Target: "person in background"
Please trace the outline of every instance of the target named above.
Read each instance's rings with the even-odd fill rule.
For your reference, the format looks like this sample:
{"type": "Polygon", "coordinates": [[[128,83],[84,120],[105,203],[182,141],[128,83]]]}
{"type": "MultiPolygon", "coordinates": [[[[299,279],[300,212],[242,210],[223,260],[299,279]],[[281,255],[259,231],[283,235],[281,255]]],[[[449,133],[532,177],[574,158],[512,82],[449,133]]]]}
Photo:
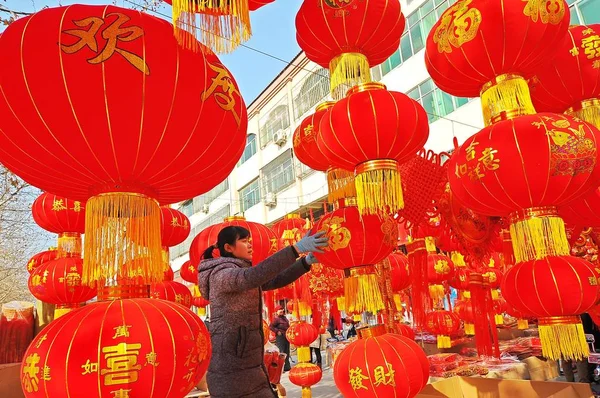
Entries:
{"type": "Polygon", "coordinates": [[[285,353],[287,355],[284,367],[284,372],[291,370],[290,359],[290,344],[286,336],[286,332],[290,325],[288,318],[286,317],[284,309],[280,306],[278,306],[274,309],[276,310],[274,319],[272,321],[269,327],[276,335],[276,345],[281,353],[285,353]]]}
{"type": "MultiPolygon", "coordinates": [[[[569,382],[575,382],[575,376],[573,370],[573,364],[576,367],[578,376],[578,383],[591,383],[594,379],[594,370],[596,365],[589,363],[587,357],[582,360],[580,361],[566,361],[562,360],[562,366],[566,381],[569,382]]],[[[586,334],[594,336],[594,349],[598,350],[600,342],[600,332],[588,312],[580,315],[584,331],[586,334]]]]}
{"type": "Polygon", "coordinates": [[[352,319],[350,318],[346,318],[343,327],[342,334],[345,339],[349,339],[357,335],[357,332],[352,319]]]}
{"type": "Polygon", "coordinates": [[[310,344],[311,358],[311,363],[312,361],[312,354],[314,351],[316,359],[316,364],[320,367],[322,368],[322,364],[321,343],[321,335],[319,334],[315,340],[310,344]]]}
{"type": "Polygon", "coordinates": [[[327,330],[330,334],[332,339],[336,337],[335,332],[336,328],[335,321],[334,317],[331,315],[329,319],[328,324],[327,330]]]}

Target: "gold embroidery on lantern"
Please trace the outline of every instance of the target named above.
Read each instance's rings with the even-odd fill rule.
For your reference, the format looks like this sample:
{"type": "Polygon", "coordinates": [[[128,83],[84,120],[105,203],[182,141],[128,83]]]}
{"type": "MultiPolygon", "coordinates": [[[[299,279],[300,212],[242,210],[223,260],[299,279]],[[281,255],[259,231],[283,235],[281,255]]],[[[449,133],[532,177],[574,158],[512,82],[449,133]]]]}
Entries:
{"type": "Polygon", "coordinates": [[[212,82],[211,86],[202,93],[201,99],[204,101],[210,96],[214,94],[215,100],[217,103],[223,110],[231,112],[238,126],[240,125],[241,119],[235,108],[236,104],[236,100],[233,95],[236,94],[241,97],[239,92],[235,85],[231,76],[225,67],[208,63],[208,65],[213,71],[218,72],[216,76],[211,78],[212,82]],[[215,92],[219,87],[219,92],[215,92]]]}
{"type": "Polygon", "coordinates": [[[588,59],[599,58],[600,56],[600,36],[596,34],[588,37],[584,37],[581,42],[581,48],[584,49],[584,53],[588,59]]]}
{"type": "Polygon", "coordinates": [[[79,201],[74,201],[73,203],[74,207],[70,210],[73,210],[75,212],[80,212],[82,209],[81,202],[79,201]]]}
{"type": "Polygon", "coordinates": [[[331,250],[336,251],[340,249],[345,248],[349,245],[351,238],[351,231],[341,225],[345,220],[341,217],[332,217],[332,218],[324,222],[322,226],[322,231],[326,232],[326,235],[329,239],[329,246],[324,249],[327,250],[331,250]]]}
{"type": "Polygon", "coordinates": [[[38,391],[40,378],[39,380],[38,374],[40,373],[40,369],[38,365],[40,361],[40,356],[36,353],[26,356],[25,363],[26,364],[23,368],[23,372],[22,383],[26,391],[30,393],[38,391]]]}
{"type": "Polygon", "coordinates": [[[592,276],[588,278],[590,286],[597,286],[598,284],[598,279],[595,277],[592,276]]]}
{"type": "Polygon", "coordinates": [[[67,208],[64,203],[63,199],[55,199],[53,200],[52,209],[54,211],[58,211],[67,210],[67,208]]]}
{"type": "Polygon", "coordinates": [[[173,217],[171,221],[171,226],[175,227],[179,227],[183,226],[179,223],[179,221],[177,217],[173,217]]]}
{"type": "Polygon", "coordinates": [[[136,344],[120,343],[115,346],[102,347],[102,352],[107,362],[107,369],[101,369],[100,374],[104,376],[104,381],[105,385],[129,384],[138,381],[138,371],[142,368],[137,363],[140,350],[142,346],[141,344],[136,344]]]}
{"type": "Polygon", "coordinates": [[[595,60],[592,65],[593,68],[596,69],[600,69],[600,60],[595,60]]]}
{"type": "Polygon", "coordinates": [[[112,398],[130,398],[130,397],[129,393],[133,390],[129,389],[130,390],[118,389],[120,390],[112,391],[111,390],[111,394],[114,394],[112,398]]]}
{"type": "Polygon", "coordinates": [[[537,22],[539,18],[543,24],[549,23],[555,25],[561,22],[565,14],[565,8],[563,0],[522,0],[526,3],[523,13],[525,16],[530,17],[533,22],[537,22]]]}
{"type": "Polygon", "coordinates": [[[83,370],[82,375],[85,375],[90,374],[96,372],[98,372],[98,363],[92,363],[89,358],[84,365],[80,365],[83,370]]]}
{"type": "Polygon", "coordinates": [[[50,371],[51,371],[50,367],[46,365],[45,365],[43,369],[43,373],[42,380],[45,381],[51,381],[50,371]]]}
{"type": "Polygon", "coordinates": [[[468,175],[471,180],[475,181],[485,177],[485,171],[494,171],[500,168],[500,159],[497,159],[498,150],[488,147],[484,148],[481,152],[479,158],[476,147],[480,143],[473,141],[465,148],[465,158],[467,163],[458,165],[457,163],[455,173],[458,178],[462,178],[464,175],[468,175]],[[474,165],[472,164],[474,160],[478,163],[474,165]]]}
{"type": "Polygon", "coordinates": [[[448,262],[445,260],[439,260],[434,264],[434,269],[437,274],[446,274],[450,272],[450,268],[448,262]]]}
{"type": "Polygon", "coordinates": [[[45,334],[41,336],[36,343],[36,348],[39,349],[43,343],[44,342],[47,340],[47,335],[45,334]]]}
{"type": "Polygon", "coordinates": [[[459,48],[464,44],[472,40],[476,37],[482,19],[480,11],[476,8],[469,8],[468,6],[473,0],[459,0],[442,15],[441,21],[434,34],[434,43],[438,43],[438,52],[443,53],[452,53],[452,47],[459,48]]]}
{"type": "Polygon", "coordinates": [[[104,62],[111,58],[115,52],[119,54],[128,62],[146,75],[150,74],[149,68],[143,58],[129,51],[118,48],[118,41],[130,42],[141,38],[144,34],[143,28],[136,26],[121,27],[131,19],[127,15],[120,13],[112,13],[107,15],[104,19],[97,17],[90,17],[73,22],[76,26],[84,28],[89,26],[89,30],[79,29],[73,29],[65,30],[62,32],[80,39],[72,45],[61,44],[61,49],[68,54],[74,54],[86,47],[98,55],[87,60],[91,64],[99,64],[104,62]],[[106,27],[102,33],[102,38],[106,40],[106,46],[98,53],[98,44],[95,36],[105,23],[107,17],[117,16],[117,19],[112,22],[106,27]]]}
{"type": "Polygon", "coordinates": [[[351,386],[353,390],[363,389],[368,390],[368,388],[363,384],[363,380],[367,380],[370,378],[369,377],[362,374],[363,370],[358,367],[349,370],[349,379],[351,386]]]}
{"type": "Polygon", "coordinates": [[[384,235],[384,244],[391,246],[396,246],[398,241],[398,228],[397,223],[388,218],[381,226],[381,230],[384,235]]]}
{"type": "Polygon", "coordinates": [[[378,386],[383,385],[395,387],[396,386],[394,378],[395,378],[395,372],[392,365],[392,364],[387,363],[387,374],[384,366],[379,366],[374,369],[374,376],[375,380],[374,384],[377,388],[378,386]]]}
{"type": "Polygon", "coordinates": [[[157,353],[155,352],[151,352],[147,354],[146,355],[146,362],[145,366],[148,365],[154,366],[155,367],[159,365],[159,364],[157,361],[157,353]]]}

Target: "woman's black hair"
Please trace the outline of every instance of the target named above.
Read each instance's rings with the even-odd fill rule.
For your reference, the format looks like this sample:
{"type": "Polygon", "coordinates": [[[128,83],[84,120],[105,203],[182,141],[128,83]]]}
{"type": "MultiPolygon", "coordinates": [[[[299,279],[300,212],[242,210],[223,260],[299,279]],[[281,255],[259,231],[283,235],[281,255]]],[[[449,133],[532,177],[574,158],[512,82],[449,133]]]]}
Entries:
{"type": "Polygon", "coordinates": [[[227,226],[219,232],[216,245],[211,246],[205,250],[202,256],[203,259],[209,259],[213,258],[213,250],[218,249],[221,257],[233,257],[232,253],[225,250],[225,244],[234,245],[237,240],[241,239],[245,239],[250,236],[250,232],[245,228],[238,226],[227,226]]]}

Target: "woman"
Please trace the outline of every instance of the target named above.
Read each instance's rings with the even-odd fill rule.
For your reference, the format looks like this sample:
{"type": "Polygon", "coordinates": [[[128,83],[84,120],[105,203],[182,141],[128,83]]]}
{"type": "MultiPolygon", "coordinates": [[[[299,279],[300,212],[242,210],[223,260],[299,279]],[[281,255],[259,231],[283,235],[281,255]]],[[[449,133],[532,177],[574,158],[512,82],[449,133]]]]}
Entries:
{"type": "Polygon", "coordinates": [[[328,239],[320,232],[313,235],[308,234],[296,244],[279,251],[254,267],[251,266],[252,250],[249,231],[242,227],[230,226],[220,231],[217,244],[205,250],[199,269],[199,286],[202,296],[210,300],[210,319],[206,322],[211,336],[212,356],[207,375],[208,387],[212,398],[240,398],[244,397],[263,398],[277,397],[276,393],[272,390],[264,364],[264,354],[262,320],[262,291],[280,288],[294,281],[310,270],[310,266],[317,261],[311,252],[323,252],[319,249],[327,246],[328,239]],[[214,250],[218,250],[221,258],[212,259],[214,250]],[[303,253],[309,253],[307,257],[297,260],[298,256],[303,253]]]}
{"type": "Polygon", "coordinates": [[[286,332],[290,325],[288,318],[286,316],[282,306],[276,306],[275,309],[275,316],[273,320],[269,326],[270,330],[276,335],[276,345],[281,353],[287,354],[285,362],[284,372],[291,371],[290,356],[290,344],[287,339],[286,332]]]}

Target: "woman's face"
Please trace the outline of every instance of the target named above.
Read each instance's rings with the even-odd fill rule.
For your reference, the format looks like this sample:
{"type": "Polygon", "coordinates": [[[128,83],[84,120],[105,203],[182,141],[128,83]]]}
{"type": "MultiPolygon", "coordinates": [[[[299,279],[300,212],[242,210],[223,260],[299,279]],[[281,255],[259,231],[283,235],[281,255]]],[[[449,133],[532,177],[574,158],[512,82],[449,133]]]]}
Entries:
{"type": "Polygon", "coordinates": [[[233,254],[233,256],[240,259],[244,259],[252,262],[252,254],[253,250],[252,249],[251,238],[249,237],[247,238],[242,238],[237,240],[234,245],[225,244],[225,249],[233,254]]]}

